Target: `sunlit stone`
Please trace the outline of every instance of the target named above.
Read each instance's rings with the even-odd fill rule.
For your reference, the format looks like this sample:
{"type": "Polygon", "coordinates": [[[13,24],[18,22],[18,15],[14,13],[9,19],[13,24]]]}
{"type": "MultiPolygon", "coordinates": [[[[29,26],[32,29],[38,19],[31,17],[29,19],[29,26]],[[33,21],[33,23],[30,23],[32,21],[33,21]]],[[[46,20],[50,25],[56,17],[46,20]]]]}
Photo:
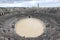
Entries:
{"type": "Polygon", "coordinates": [[[15,25],[15,30],[18,35],[22,37],[24,36],[29,38],[30,37],[37,37],[43,34],[44,32],[45,26],[43,22],[41,20],[33,18],[24,18],[26,19],[22,19],[18,21],[15,25]]]}

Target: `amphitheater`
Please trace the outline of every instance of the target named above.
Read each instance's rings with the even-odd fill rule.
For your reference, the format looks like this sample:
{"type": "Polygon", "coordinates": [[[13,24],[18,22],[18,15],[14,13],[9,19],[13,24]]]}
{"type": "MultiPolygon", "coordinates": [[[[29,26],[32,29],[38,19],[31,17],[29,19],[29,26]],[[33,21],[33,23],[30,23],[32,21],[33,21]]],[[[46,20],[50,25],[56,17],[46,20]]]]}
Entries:
{"type": "MultiPolygon", "coordinates": [[[[0,7],[0,40],[60,40],[60,7],[44,8],[38,8],[34,7],[30,8],[18,7],[10,7],[6,8],[0,7]],[[35,18],[41,20],[42,20],[45,25],[45,29],[43,33],[44,34],[39,35],[41,36],[33,37],[27,37],[18,35],[15,30],[15,25],[18,20],[24,19],[25,18],[35,18]]],[[[38,24],[37,22],[36,25],[38,24]]],[[[24,21],[23,20],[23,22],[24,22],[24,21]]],[[[26,25],[26,24],[25,23],[25,25],[26,25]]],[[[40,30],[39,29],[39,31],[40,31],[40,30]]],[[[36,32],[37,34],[37,31],[36,32]]]]}

